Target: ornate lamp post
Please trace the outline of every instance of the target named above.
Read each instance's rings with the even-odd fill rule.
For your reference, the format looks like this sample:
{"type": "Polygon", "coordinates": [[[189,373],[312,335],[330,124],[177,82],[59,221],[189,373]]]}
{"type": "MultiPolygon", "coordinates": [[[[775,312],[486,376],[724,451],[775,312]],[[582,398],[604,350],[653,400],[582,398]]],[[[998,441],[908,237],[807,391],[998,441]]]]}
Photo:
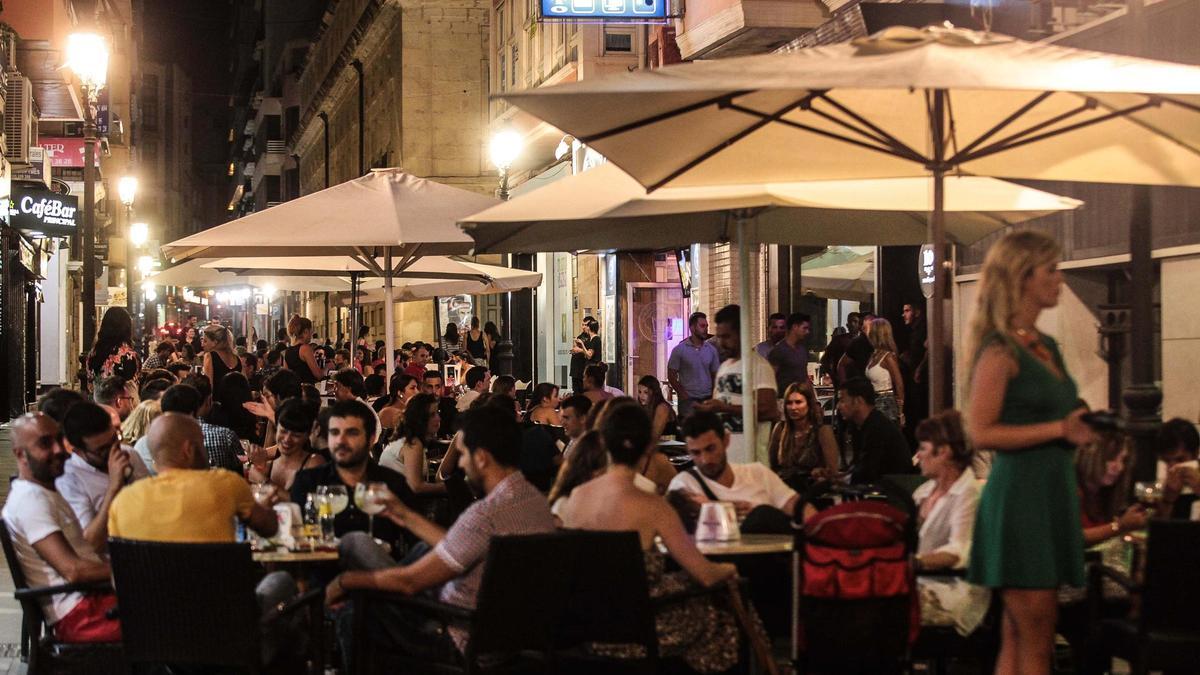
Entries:
{"type": "MultiPolygon", "coordinates": [[[[523,137],[513,130],[505,130],[497,133],[492,139],[489,146],[491,162],[497,167],[499,175],[498,198],[506,201],[509,197],[509,172],[514,162],[523,149],[523,137]]],[[[502,300],[502,310],[504,329],[500,342],[496,345],[498,374],[511,375],[513,371],[512,314],[512,302],[511,293],[506,293],[502,300]]],[[[511,261],[511,256],[506,256],[506,265],[511,261]]]]}
{"type": "Polygon", "coordinates": [[[96,307],[95,286],[96,280],[95,233],[95,168],[97,139],[97,126],[93,109],[100,89],[105,86],[108,61],[108,51],[102,37],[93,33],[76,33],[69,36],[67,46],[67,65],[80,80],[85,97],[84,110],[84,215],[81,235],[82,243],[82,304],[83,308],[82,335],[82,352],[89,352],[94,342],[96,329],[96,307]]]}
{"type": "Polygon", "coordinates": [[[132,221],[133,207],[138,185],[138,180],[135,176],[125,175],[118,180],[117,189],[120,201],[124,207],[126,223],[130,228],[129,235],[126,239],[126,304],[133,321],[134,334],[135,340],[142,332],[134,300],[134,273],[133,258],[137,244],[133,240],[133,229],[132,221]]]}

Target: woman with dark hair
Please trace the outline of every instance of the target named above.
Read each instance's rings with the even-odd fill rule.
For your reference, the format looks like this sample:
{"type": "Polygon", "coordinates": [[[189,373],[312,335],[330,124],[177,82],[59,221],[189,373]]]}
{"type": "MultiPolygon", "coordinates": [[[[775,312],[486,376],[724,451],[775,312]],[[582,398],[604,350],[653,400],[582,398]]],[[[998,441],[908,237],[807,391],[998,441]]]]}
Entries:
{"type": "Polygon", "coordinates": [[[90,375],[90,382],[116,375],[130,381],[134,380],[141,369],[141,360],[134,347],[132,333],[132,321],[127,311],[120,307],[110,307],[103,316],[93,347],[86,360],[87,371],[90,375]]]}
{"type": "Polygon", "coordinates": [[[373,355],[369,347],[365,345],[358,345],[355,350],[355,358],[354,367],[365,377],[374,373],[374,369],[372,365],[373,359],[373,355]]]}
{"type": "Polygon", "coordinates": [[[607,371],[607,364],[601,363],[594,363],[586,366],[583,372],[582,381],[582,394],[590,400],[595,405],[607,399],[613,398],[613,394],[607,391],[604,384],[607,371]]]}
{"type": "Polygon", "coordinates": [[[1144,529],[1148,517],[1145,508],[1139,504],[1129,504],[1130,484],[1132,478],[1133,458],[1126,435],[1116,432],[1098,432],[1096,440],[1077,447],[1075,458],[1076,477],[1079,485],[1081,517],[1085,545],[1092,546],[1129,532],[1144,529]]]}
{"type": "Polygon", "coordinates": [[[318,467],[325,464],[324,458],[310,447],[310,438],[316,424],[317,408],[299,399],[289,399],[282,404],[276,414],[276,446],[254,453],[246,478],[252,483],[270,483],[287,495],[296,475],[301,470],[318,467]]]}
{"type": "Polygon", "coordinates": [[[806,381],[790,384],[784,393],[784,419],[777,423],[771,433],[769,444],[769,455],[772,469],[794,488],[809,477],[831,477],[840,467],[840,454],[832,426],[824,424],[824,416],[811,384],[806,381]]]}
{"type": "Polygon", "coordinates": [[[531,397],[528,409],[523,421],[544,425],[561,426],[561,418],[558,411],[559,403],[559,387],[553,383],[543,382],[536,386],[531,397]]]}
{"type": "Polygon", "coordinates": [[[441,424],[441,419],[438,409],[440,400],[435,396],[430,394],[417,394],[406,406],[401,437],[384,448],[379,461],[380,465],[398,472],[404,476],[410,488],[417,494],[445,494],[445,483],[431,483],[426,481],[426,473],[428,468],[427,451],[430,444],[435,439],[441,424]]]}
{"type": "Polygon", "coordinates": [[[368,326],[364,325],[361,325],[357,335],[356,346],[368,347],[368,338],[370,330],[368,326]]]}
{"type": "Polygon", "coordinates": [[[469,353],[475,365],[483,365],[488,363],[490,355],[489,340],[480,329],[480,322],[478,316],[472,316],[470,324],[470,330],[466,333],[464,343],[465,350],[469,353]]]}
{"type": "MultiPolygon", "coordinates": [[[[694,585],[711,586],[736,576],[736,569],[731,563],[712,563],[699,552],[673,508],[660,496],[646,493],[634,485],[637,468],[653,445],[650,420],[641,406],[625,404],[609,409],[600,434],[613,464],[603,474],[574,488],[559,510],[563,524],[566,528],[604,531],[637,532],[643,549],[648,583],[652,597],[683,591],[694,585]],[[673,560],[683,569],[679,572],[666,572],[666,559],[654,542],[660,538],[673,560]]],[[[728,671],[738,662],[739,632],[731,611],[713,605],[711,599],[682,602],[659,610],[656,619],[661,656],[682,658],[692,670],[705,673],[728,671]]],[[[634,656],[629,647],[595,645],[592,649],[615,657],[634,656]]]]}
{"type": "Polygon", "coordinates": [[[497,326],[494,322],[489,321],[484,324],[483,331],[487,344],[488,363],[489,369],[493,372],[497,372],[497,346],[502,339],[497,326]]]}
{"type": "Polygon", "coordinates": [[[220,387],[226,373],[240,371],[241,362],[234,349],[234,341],[231,331],[227,328],[218,324],[210,324],[201,331],[201,342],[204,350],[203,363],[203,373],[210,381],[213,387],[214,399],[220,400],[220,387]]]}
{"type": "Polygon", "coordinates": [[[392,377],[388,395],[380,399],[384,402],[378,410],[380,421],[384,428],[391,430],[398,426],[403,416],[407,402],[419,393],[420,383],[412,376],[403,372],[396,372],[392,377]]]}
{"type": "Polygon", "coordinates": [[[296,373],[302,384],[312,384],[324,378],[324,374],[317,361],[316,354],[311,343],[313,331],[313,325],[311,320],[295,313],[289,320],[286,328],[290,346],[283,352],[284,367],[296,373]]]}
{"type": "Polygon", "coordinates": [[[586,431],[574,445],[571,453],[562,464],[548,497],[552,513],[558,520],[563,505],[574,489],[600,475],[609,467],[609,457],[599,431],[586,431]]]}
{"type": "Polygon", "coordinates": [[[462,340],[458,325],[451,321],[445,327],[444,332],[440,340],[440,345],[442,349],[451,354],[457,352],[462,348],[462,340]]]}
{"type": "Polygon", "coordinates": [[[243,374],[235,371],[226,374],[221,380],[220,395],[214,394],[215,405],[211,417],[211,423],[234,430],[239,439],[257,443],[262,443],[262,435],[257,430],[258,418],[244,407],[245,403],[253,400],[249,383],[243,374]]]}
{"type": "Polygon", "coordinates": [[[652,437],[657,440],[665,434],[675,435],[676,416],[674,411],[664,398],[660,381],[652,375],[645,375],[638,381],[637,394],[638,401],[652,421],[652,437]]]}

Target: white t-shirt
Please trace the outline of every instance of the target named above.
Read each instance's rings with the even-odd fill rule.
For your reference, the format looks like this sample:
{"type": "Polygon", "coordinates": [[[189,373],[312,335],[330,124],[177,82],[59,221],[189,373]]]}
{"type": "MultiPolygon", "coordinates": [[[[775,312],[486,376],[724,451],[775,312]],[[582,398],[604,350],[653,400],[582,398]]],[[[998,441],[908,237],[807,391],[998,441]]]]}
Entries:
{"type": "MultiPolygon", "coordinates": [[[[88,464],[79,454],[72,454],[65,463],[64,472],[55,482],[56,489],[72,508],[82,528],[87,528],[98,512],[108,489],[109,475],[88,464]]],[[[123,445],[121,451],[129,454],[132,471],[131,482],[148,476],[149,472],[142,459],[133,449],[123,445]]]]}
{"type": "MultiPolygon", "coordinates": [[[[767,460],[771,423],[767,421],[758,423],[756,443],[758,452],[752,452],[744,447],[742,415],[721,415],[731,430],[731,440],[727,450],[727,457],[731,463],[740,464],[767,460]]],[[[743,402],[742,367],[739,359],[731,358],[722,362],[716,374],[714,382],[714,399],[736,406],[741,406],[743,402]]],[[[776,380],[774,372],[767,360],[752,350],[750,358],[751,376],[754,391],[765,390],[776,391],[776,380]]]]}
{"type": "MultiPolygon", "coordinates": [[[[404,438],[400,438],[386,445],[380,456],[379,465],[404,475],[405,466],[401,451],[406,442],[404,438]]],[[[422,450],[422,465],[427,465],[426,452],[424,448],[422,450]]]]}
{"type": "MultiPolygon", "coordinates": [[[[738,502],[748,502],[754,506],[767,505],[782,509],[797,493],[783,482],[781,478],[766,466],[758,463],[729,463],[735,477],[732,486],[726,487],[714,480],[704,479],[705,483],[719,501],[738,502]]],[[[680,472],[672,479],[667,491],[686,490],[706,498],[708,497],[691,472],[680,472]]]]}
{"type": "Polygon", "coordinates": [[[465,412],[469,409],[471,404],[482,394],[475,390],[468,390],[461,395],[460,395],[456,403],[456,408],[458,412],[465,412]]]}
{"type": "MultiPolygon", "coordinates": [[[[33,545],[56,532],[62,532],[67,542],[79,557],[99,562],[99,558],[83,537],[82,530],[71,507],[59,493],[27,480],[17,479],[12,483],[8,498],[0,512],[9,530],[17,557],[30,587],[37,588],[65,584],[69,581],[37,553],[33,545]]],[[[79,592],[55,595],[41,600],[48,621],[53,625],[70,612],[83,597],[79,592]]]]}

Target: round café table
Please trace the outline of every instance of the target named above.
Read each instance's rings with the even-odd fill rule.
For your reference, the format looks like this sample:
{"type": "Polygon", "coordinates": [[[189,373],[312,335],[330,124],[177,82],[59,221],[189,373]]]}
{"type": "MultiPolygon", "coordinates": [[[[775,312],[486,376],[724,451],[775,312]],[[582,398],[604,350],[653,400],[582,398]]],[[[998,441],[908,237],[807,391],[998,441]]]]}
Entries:
{"type": "Polygon", "coordinates": [[[739,539],[728,541],[696,541],[697,548],[703,555],[715,557],[753,555],[786,554],[793,552],[794,540],[793,535],[767,534],[743,534],[739,539]]]}
{"type": "Polygon", "coordinates": [[[269,551],[254,551],[251,556],[254,561],[263,564],[292,564],[299,565],[313,563],[336,562],[339,556],[337,549],[325,549],[309,550],[305,549],[293,550],[282,548],[277,548],[269,551]]]}

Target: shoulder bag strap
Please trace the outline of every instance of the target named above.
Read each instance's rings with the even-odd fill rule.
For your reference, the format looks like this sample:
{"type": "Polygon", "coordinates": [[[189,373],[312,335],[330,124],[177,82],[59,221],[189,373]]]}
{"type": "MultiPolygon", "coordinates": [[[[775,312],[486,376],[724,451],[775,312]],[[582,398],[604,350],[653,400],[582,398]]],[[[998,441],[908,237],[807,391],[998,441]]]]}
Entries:
{"type": "Polygon", "coordinates": [[[720,500],[709,487],[704,479],[694,466],[687,468],[687,471],[699,484],[708,499],[712,501],[720,501],[720,500]]]}

